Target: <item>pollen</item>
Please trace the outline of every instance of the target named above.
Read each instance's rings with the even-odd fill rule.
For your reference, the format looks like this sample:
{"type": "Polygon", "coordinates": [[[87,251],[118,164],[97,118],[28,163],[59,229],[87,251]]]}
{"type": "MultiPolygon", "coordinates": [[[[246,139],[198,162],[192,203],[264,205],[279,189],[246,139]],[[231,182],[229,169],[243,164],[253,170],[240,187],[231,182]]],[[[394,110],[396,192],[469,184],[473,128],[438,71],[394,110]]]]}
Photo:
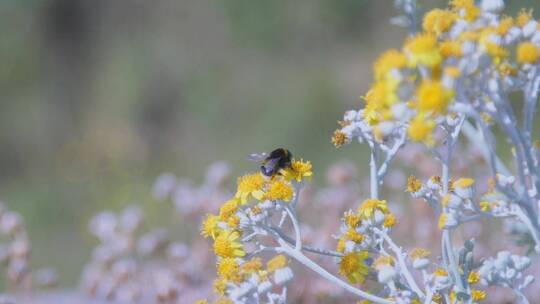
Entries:
{"type": "Polygon", "coordinates": [[[472,291],[471,289],[471,296],[474,302],[475,301],[481,301],[485,300],[487,295],[485,291],[473,289],[472,291]]]}
{"type": "Polygon", "coordinates": [[[471,284],[475,284],[479,282],[480,280],[480,275],[477,273],[479,272],[471,271],[468,276],[468,283],[471,284]]]}
{"type": "Polygon", "coordinates": [[[475,184],[475,180],[471,178],[460,178],[453,183],[453,187],[456,188],[467,188],[472,186],[475,184]]]}
{"type": "Polygon", "coordinates": [[[418,64],[426,66],[432,68],[440,64],[442,60],[442,57],[438,49],[436,37],[430,34],[420,34],[412,38],[407,41],[404,47],[405,52],[408,56],[409,62],[409,66],[417,66],[418,64]]]}
{"type": "Polygon", "coordinates": [[[417,259],[424,258],[428,257],[431,253],[431,252],[423,248],[414,248],[410,254],[410,255],[412,259],[417,259]]]}
{"type": "Polygon", "coordinates": [[[240,273],[240,267],[238,263],[232,258],[222,258],[218,263],[217,268],[217,272],[224,280],[229,281],[236,283],[238,283],[242,281],[242,276],[240,273]]]}
{"type": "Polygon", "coordinates": [[[463,56],[462,46],[460,42],[456,41],[448,40],[440,43],[439,48],[441,54],[444,58],[453,57],[459,57],[463,56]]]}

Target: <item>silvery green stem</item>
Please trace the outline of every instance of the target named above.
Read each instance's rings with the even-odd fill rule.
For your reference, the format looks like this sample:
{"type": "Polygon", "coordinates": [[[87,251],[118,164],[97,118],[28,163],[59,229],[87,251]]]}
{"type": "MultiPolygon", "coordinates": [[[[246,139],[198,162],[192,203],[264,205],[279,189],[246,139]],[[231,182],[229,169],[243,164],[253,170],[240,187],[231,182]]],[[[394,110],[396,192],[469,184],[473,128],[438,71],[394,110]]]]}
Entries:
{"type": "Polygon", "coordinates": [[[277,251],[284,253],[317,273],[329,281],[362,298],[370,301],[374,303],[383,304],[392,304],[396,302],[387,300],[363,291],[347,283],[333,275],[319,265],[308,258],[299,251],[294,249],[288,245],[282,240],[278,240],[281,247],[277,247],[277,251]]]}
{"type": "Polygon", "coordinates": [[[376,147],[372,147],[371,151],[370,166],[370,190],[371,198],[378,199],[378,190],[379,182],[377,168],[376,158],[375,151],[376,147]]]}
{"type": "Polygon", "coordinates": [[[301,233],[298,221],[291,210],[289,206],[285,205],[284,207],[287,212],[292,223],[295,231],[295,239],[296,237],[295,244],[295,250],[296,250],[300,251],[302,248],[302,244],[301,233]]]}
{"type": "Polygon", "coordinates": [[[424,292],[419,288],[416,282],[412,276],[407,266],[405,261],[404,254],[400,247],[396,245],[390,237],[383,231],[379,229],[374,227],[373,230],[376,234],[380,236],[386,241],[397,258],[400,267],[400,271],[403,275],[409,286],[420,298],[424,298],[425,296],[424,292]]]}

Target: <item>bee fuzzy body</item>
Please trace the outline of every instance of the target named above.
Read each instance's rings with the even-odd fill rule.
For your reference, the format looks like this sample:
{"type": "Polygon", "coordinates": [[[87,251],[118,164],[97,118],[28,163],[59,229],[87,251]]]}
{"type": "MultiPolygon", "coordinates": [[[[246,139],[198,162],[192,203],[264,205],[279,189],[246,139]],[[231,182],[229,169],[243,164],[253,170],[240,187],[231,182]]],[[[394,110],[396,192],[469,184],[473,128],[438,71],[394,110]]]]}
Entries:
{"type": "Polygon", "coordinates": [[[290,168],[291,166],[292,153],[288,150],[283,148],[278,148],[269,153],[267,157],[264,159],[262,164],[260,168],[263,175],[270,177],[280,173],[278,172],[282,169],[290,168]]]}

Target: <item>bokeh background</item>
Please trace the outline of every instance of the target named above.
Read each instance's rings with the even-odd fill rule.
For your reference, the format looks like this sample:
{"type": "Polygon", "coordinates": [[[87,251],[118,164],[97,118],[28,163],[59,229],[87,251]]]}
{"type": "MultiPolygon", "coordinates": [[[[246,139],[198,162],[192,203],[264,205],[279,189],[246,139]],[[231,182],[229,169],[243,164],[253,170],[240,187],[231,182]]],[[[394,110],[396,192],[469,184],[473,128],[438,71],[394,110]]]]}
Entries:
{"type": "MultiPolygon", "coordinates": [[[[80,272],[94,242],[86,231],[89,218],[102,208],[117,210],[129,203],[139,203],[151,216],[151,221],[160,222],[165,211],[156,211],[150,194],[154,178],[163,171],[200,180],[207,165],[221,159],[229,161],[237,174],[250,169],[255,165],[246,161],[246,154],[283,146],[314,163],[316,172],[341,159],[349,159],[361,166],[366,163],[366,149],[356,144],[337,151],[330,143],[330,138],[343,111],[361,106],[359,98],[370,85],[372,62],[382,50],[399,46],[406,32],[389,24],[388,19],[397,14],[390,0],[297,0],[293,1],[213,0],[112,1],[108,0],[2,0],[0,4],[0,85],[2,94],[0,106],[0,199],[25,217],[33,247],[33,263],[37,266],[52,266],[59,270],[62,285],[76,287],[80,272]]],[[[509,1],[509,15],[523,7],[540,8],[537,1],[509,1]]],[[[420,1],[424,9],[444,5],[444,1],[420,1]]]]}

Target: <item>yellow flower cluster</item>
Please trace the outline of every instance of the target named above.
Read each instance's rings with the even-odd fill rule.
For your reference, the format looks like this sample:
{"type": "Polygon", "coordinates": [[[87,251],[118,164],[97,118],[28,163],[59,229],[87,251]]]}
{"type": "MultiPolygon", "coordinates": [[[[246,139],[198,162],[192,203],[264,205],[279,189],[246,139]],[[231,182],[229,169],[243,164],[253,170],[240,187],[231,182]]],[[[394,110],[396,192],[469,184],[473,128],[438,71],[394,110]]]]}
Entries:
{"type": "MultiPolygon", "coordinates": [[[[422,31],[406,40],[401,49],[391,49],[381,54],[374,64],[373,68],[374,82],[364,98],[365,104],[361,114],[363,121],[370,126],[375,140],[381,142],[388,134],[393,134],[392,127],[406,125],[408,138],[412,141],[421,142],[429,146],[435,145],[434,133],[445,116],[449,114],[449,107],[455,102],[457,83],[463,83],[463,77],[477,77],[478,73],[468,70],[469,66],[479,66],[469,62],[482,57],[491,61],[481,68],[487,77],[515,77],[522,67],[528,65],[540,64],[540,44],[532,38],[534,32],[540,28],[529,10],[520,12],[516,18],[499,15],[495,16],[486,14],[476,5],[474,0],[452,0],[448,9],[434,9],[425,14],[422,24],[422,31]]],[[[344,121],[332,138],[332,143],[337,146],[350,142],[352,136],[345,125],[351,122],[344,121]]]]}
{"type": "MultiPolygon", "coordinates": [[[[221,296],[225,296],[228,286],[241,284],[254,275],[262,282],[269,280],[268,276],[283,268],[287,267],[287,259],[281,255],[276,256],[268,261],[265,268],[261,259],[256,257],[246,260],[247,253],[242,240],[244,233],[240,225],[241,216],[246,217],[248,210],[251,215],[260,215],[263,211],[265,203],[269,201],[291,202],[295,195],[295,183],[300,183],[312,177],[312,164],[308,161],[292,159],[290,168],[282,169],[279,173],[269,177],[265,176],[259,172],[245,175],[238,178],[235,196],[221,204],[218,214],[207,214],[202,224],[201,231],[202,236],[213,240],[213,250],[217,258],[217,270],[218,278],[214,283],[214,290],[221,296]]],[[[227,298],[218,300],[227,303],[227,298]]]]}

